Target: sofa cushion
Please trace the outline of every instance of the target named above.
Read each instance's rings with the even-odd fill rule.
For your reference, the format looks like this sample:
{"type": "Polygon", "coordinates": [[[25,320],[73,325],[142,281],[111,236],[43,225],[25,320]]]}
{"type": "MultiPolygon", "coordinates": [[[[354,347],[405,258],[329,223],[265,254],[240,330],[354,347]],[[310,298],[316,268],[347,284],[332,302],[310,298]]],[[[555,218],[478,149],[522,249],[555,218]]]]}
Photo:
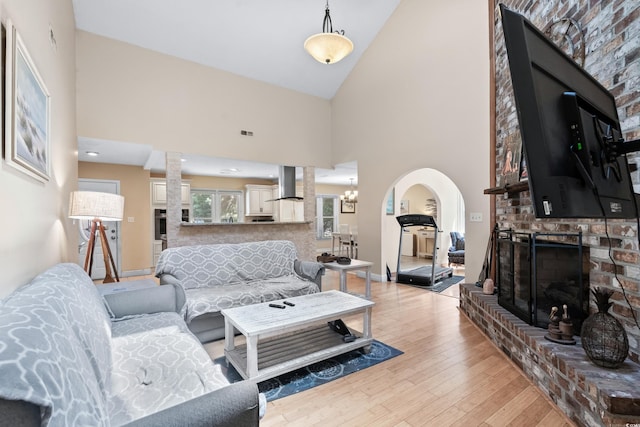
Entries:
{"type": "Polygon", "coordinates": [[[294,243],[287,241],[263,241],[235,244],[221,244],[186,246],[166,249],[162,252],[155,270],[158,277],[164,274],[171,274],[186,289],[200,288],[231,283],[270,279],[291,274],[297,254],[294,243]]]}
{"type": "Polygon", "coordinates": [[[465,250],[465,240],[464,236],[458,236],[458,237],[455,244],[455,250],[457,251],[461,250],[465,250]]]}
{"type": "Polygon", "coordinates": [[[182,318],[175,312],[162,312],[148,315],[134,316],[113,322],[113,362],[112,385],[109,403],[109,413],[113,425],[119,425],[175,405],[230,384],[212,361],[197,339],[188,329],[182,318]]]}
{"type": "Polygon", "coordinates": [[[270,301],[320,292],[318,286],[313,282],[303,280],[292,274],[270,279],[239,283],[230,283],[225,285],[191,289],[186,290],[187,302],[186,318],[188,323],[199,315],[207,313],[218,312],[223,309],[270,301]]]}

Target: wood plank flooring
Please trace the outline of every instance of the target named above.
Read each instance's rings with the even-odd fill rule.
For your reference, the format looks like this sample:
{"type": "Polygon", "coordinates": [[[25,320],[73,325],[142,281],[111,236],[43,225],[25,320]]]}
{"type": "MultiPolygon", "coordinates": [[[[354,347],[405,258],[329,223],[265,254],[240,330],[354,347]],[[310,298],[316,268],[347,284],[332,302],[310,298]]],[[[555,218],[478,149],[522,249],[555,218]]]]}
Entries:
{"type": "MultiPolygon", "coordinates": [[[[458,310],[457,285],[440,294],[391,282],[372,282],[372,297],[376,304],[373,310],[372,330],[374,338],[403,351],[403,355],[305,392],[270,402],[265,416],[261,423],[261,427],[284,426],[472,426],[574,426],[552,402],[551,402],[458,310]]],[[[323,290],[340,288],[338,272],[327,271],[323,279],[323,290]]],[[[213,358],[223,355],[223,340],[204,345],[213,358]]],[[[349,290],[364,293],[364,280],[349,274],[349,290]]],[[[362,321],[361,315],[344,319],[348,325],[360,330],[362,321]]]]}

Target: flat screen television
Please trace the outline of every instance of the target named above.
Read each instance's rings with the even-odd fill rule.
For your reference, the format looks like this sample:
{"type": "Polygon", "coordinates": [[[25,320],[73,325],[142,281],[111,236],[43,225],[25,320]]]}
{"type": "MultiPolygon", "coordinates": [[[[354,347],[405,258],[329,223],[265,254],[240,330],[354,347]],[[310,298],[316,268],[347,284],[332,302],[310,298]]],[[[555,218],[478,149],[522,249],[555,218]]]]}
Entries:
{"type": "Polygon", "coordinates": [[[615,100],[612,94],[569,57],[523,16],[501,5],[500,9],[508,59],[534,212],[537,218],[636,218],[638,214],[638,201],[632,185],[626,153],[639,150],[639,141],[624,142],[622,135],[615,100]]]}

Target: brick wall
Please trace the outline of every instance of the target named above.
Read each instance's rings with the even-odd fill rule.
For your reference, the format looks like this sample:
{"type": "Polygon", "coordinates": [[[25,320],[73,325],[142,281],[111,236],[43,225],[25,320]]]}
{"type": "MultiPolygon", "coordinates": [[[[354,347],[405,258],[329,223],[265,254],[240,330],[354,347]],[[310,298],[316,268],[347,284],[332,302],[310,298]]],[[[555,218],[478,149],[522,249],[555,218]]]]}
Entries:
{"type": "MultiPolygon", "coordinates": [[[[507,7],[521,13],[542,30],[551,22],[568,16],[578,22],[585,36],[585,69],[615,96],[625,140],[640,139],[640,1],[633,0],[501,0],[507,7]]],[[[638,362],[640,358],[640,332],[633,319],[631,309],[640,318],[640,274],[638,240],[638,229],[635,221],[609,220],[606,229],[603,221],[591,220],[535,220],[529,192],[522,193],[496,197],[496,221],[499,228],[518,231],[583,232],[584,244],[589,247],[591,264],[590,275],[591,287],[598,286],[614,289],[613,306],[610,312],[622,322],[629,336],[631,359],[638,362]],[[607,231],[612,245],[610,258],[607,231]]],[[[496,110],[496,185],[500,186],[518,179],[518,151],[506,156],[510,149],[518,146],[520,137],[503,36],[498,13],[498,1],[494,1],[495,12],[496,110]],[[511,163],[505,162],[509,158],[513,159],[511,163]]],[[[636,191],[640,191],[640,172],[633,173],[636,191]]],[[[640,157],[634,155],[629,158],[632,163],[640,161],[640,157]]],[[[595,311],[595,303],[590,305],[595,311]]]]}

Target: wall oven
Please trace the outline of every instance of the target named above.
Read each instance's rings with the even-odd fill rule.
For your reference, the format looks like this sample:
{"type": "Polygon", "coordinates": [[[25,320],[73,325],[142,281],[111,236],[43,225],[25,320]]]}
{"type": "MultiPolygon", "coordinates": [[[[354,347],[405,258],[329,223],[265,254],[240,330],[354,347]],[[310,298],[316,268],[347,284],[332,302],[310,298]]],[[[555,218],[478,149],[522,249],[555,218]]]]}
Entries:
{"type": "MultiPolygon", "coordinates": [[[[166,241],[166,209],[154,209],[154,224],[155,240],[161,240],[166,241]]],[[[184,222],[189,222],[189,209],[182,209],[182,216],[181,220],[184,222]]]]}

